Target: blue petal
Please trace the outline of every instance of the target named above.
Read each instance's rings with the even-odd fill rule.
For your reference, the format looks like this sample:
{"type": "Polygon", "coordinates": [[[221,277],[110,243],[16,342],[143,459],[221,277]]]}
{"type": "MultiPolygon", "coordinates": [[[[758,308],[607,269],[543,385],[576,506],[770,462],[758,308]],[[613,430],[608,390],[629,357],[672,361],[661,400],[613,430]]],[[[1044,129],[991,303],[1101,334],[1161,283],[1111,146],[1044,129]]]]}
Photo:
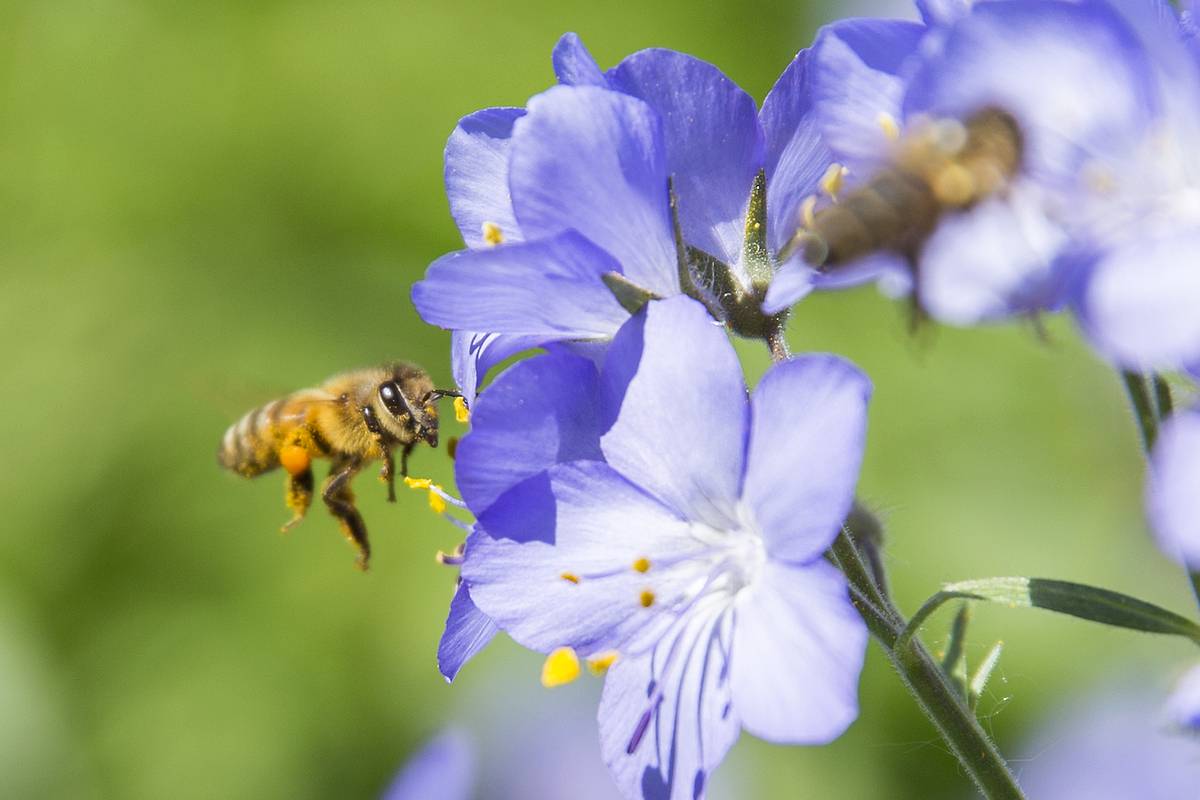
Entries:
{"type": "Polygon", "coordinates": [[[516,353],[535,347],[542,343],[542,336],[526,336],[465,331],[453,331],[451,339],[451,357],[452,375],[469,407],[473,407],[479,386],[490,369],[516,353]]]}
{"type": "Polygon", "coordinates": [[[1125,367],[1138,370],[1181,368],[1200,361],[1200,273],[1196,266],[1200,261],[1200,232],[1189,230],[1161,238],[1132,241],[1106,254],[1093,266],[1084,283],[1078,311],[1083,325],[1093,342],[1108,358],[1125,367]]]}
{"type": "Polygon", "coordinates": [[[864,622],[851,604],[844,576],[823,559],[801,568],[768,562],[758,579],[738,596],[733,641],[734,654],[732,676],[733,703],[747,731],[770,742],[793,744],[824,744],[838,737],[858,715],[858,685],[868,639],[864,622]]]}
{"type": "Polygon", "coordinates": [[[746,392],[739,361],[723,329],[710,318],[702,306],[689,298],[681,297],[649,304],[620,330],[612,342],[602,375],[606,420],[615,420],[600,442],[607,461],[631,481],[651,493],[685,517],[723,530],[737,519],[735,508],[740,493],[748,419],[746,392]]]}
{"type": "Polygon", "coordinates": [[[514,122],[525,113],[521,108],[488,108],[462,118],[447,141],[444,157],[444,172],[447,197],[452,215],[468,247],[484,247],[483,224],[489,222],[499,226],[507,242],[521,241],[522,236],[513,213],[508,184],[508,161],[514,122]]]}
{"type": "Polygon", "coordinates": [[[452,682],[464,664],[485,648],[499,630],[493,622],[476,607],[471,598],[467,582],[460,582],[451,603],[443,634],[439,644],[437,658],[439,670],[448,682],[452,682]]]}
{"type": "Polygon", "coordinates": [[[469,508],[478,517],[506,490],[557,463],[580,459],[601,461],[597,370],[590,361],[565,353],[537,356],[517,363],[498,377],[472,410],[471,430],[459,443],[455,462],[456,482],[469,508]]]}
{"type": "Polygon", "coordinates": [[[553,49],[552,60],[554,71],[559,82],[566,85],[592,85],[607,88],[607,79],[577,34],[569,32],[561,37],[553,49]]]}
{"type": "Polygon", "coordinates": [[[905,116],[921,113],[964,119],[985,106],[998,106],[1013,114],[1022,127],[1025,170],[1046,181],[1075,181],[1081,165],[1108,152],[1122,152],[1139,135],[1154,111],[1151,75],[1144,53],[1132,32],[1109,7],[1096,3],[1029,2],[1016,0],[981,4],[949,31],[941,55],[924,64],[911,81],[904,103],[905,116]]]}
{"type": "MultiPolygon", "coordinates": [[[[802,50],[784,71],[764,100],[760,116],[766,143],[765,169],[767,181],[768,245],[776,253],[793,237],[800,223],[800,209],[805,198],[815,192],[825,171],[835,159],[821,137],[810,85],[812,66],[811,51],[802,50]]],[[[792,302],[785,302],[779,308],[787,307],[792,302]]]]}
{"type": "Polygon", "coordinates": [[[434,797],[443,800],[469,800],[473,793],[474,759],[469,741],[462,734],[449,730],[430,742],[411,758],[383,796],[383,800],[429,800],[434,797]]]}
{"type": "Polygon", "coordinates": [[[664,297],[679,293],[677,258],[670,216],[665,146],[660,119],[648,105],[635,98],[594,87],[555,87],[531,99],[528,114],[515,125],[511,157],[510,184],[516,217],[527,239],[551,236],[573,228],[615,257],[629,280],[664,297]]]}
{"type": "Polygon", "coordinates": [[[510,490],[481,515],[477,528],[483,530],[469,538],[462,573],[479,608],[521,645],[544,652],[568,645],[587,655],[601,650],[634,648],[644,640],[654,641],[674,618],[673,600],[694,589],[697,573],[691,559],[706,548],[690,535],[690,524],[628,482],[605,463],[585,461],[556,466],[510,490]],[[659,600],[644,608],[639,598],[645,589],[651,589],[659,600]],[[633,564],[644,557],[653,566],[647,575],[634,569],[633,564]]]}
{"type": "Polygon", "coordinates": [[[440,258],[429,267],[424,280],[415,284],[411,292],[414,304],[425,322],[452,330],[486,331],[527,336],[541,336],[542,340],[609,337],[628,316],[602,281],[602,274],[621,269],[611,256],[578,234],[570,231],[551,238],[478,250],[461,251],[440,258]]]}
{"type": "Polygon", "coordinates": [[[975,0],[915,0],[915,4],[923,21],[928,25],[948,26],[969,12],[975,0]]]}
{"type": "Polygon", "coordinates": [[[773,315],[789,307],[812,292],[819,273],[798,259],[792,259],[780,269],[772,279],[761,308],[765,313],[773,315]]]}
{"type": "Polygon", "coordinates": [[[1191,669],[1180,681],[1168,702],[1167,708],[1169,716],[1176,725],[1185,730],[1189,730],[1194,733],[1200,733],[1200,665],[1191,669]]]}
{"type": "Polygon", "coordinates": [[[763,377],[752,398],[752,420],[744,496],[753,512],[772,558],[800,564],[821,556],[839,532],[852,503],[865,444],[867,403],[871,392],[870,380],[852,364],[836,356],[814,355],[795,358],[774,367],[763,377]]]}
{"type": "Polygon", "coordinates": [[[1164,552],[1195,570],[1200,570],[1200,412],[1190,411],[1175,415],[1163,426],[1152,457],[1147,493],[1148,512],[1155,533],[1164,552]]]}
{"type": "Polygon", "coordinates": [[[673,176],[682,232],[686,242],[730,264],[736,264],[742,252],[746,210],[755,176],[763,164],[763,136],[758,124],[754,100],[713,65],[688,55],[665,49],[648,49],[627,57],[608,74],[612,88],[643,100],[662,118],[668,171],[673,176]]]}
{"type": "Polygon", "coordinates": [[[1004,197],[992,199],[966,213],[955,215],[944,220],[922,250],[920,272],[922,306],[935,318],[944,323],[966,325],[1003,319],[1014,315],[1057,307],[1061,303],[1060,286],[1052,267],[1057,253],[1066,243],[1065,234],[1045,217],[1038,196],[1030,191],[1017,191],[1004,197]]]}
{"type": "Polygon", "coordinates": [[[741,725],[731,700],[729,614],[693,612],[664,637],[652,653],[620,658],[608,672],[598,714],[603,756],[624,796],[657,800],[694,800],[703,796],[710,775],[737,739],[741,725]]]}
{"type": "Polygon", "coordinates": [[[906,21],[879,19],[850,19],[821,28],[813,47],[812,93],[824,139],[839,160],[849,165],[854,174],[867,175],[891,150],[891,143],[880,123],[881,114],[889,115],[897,122],[902,121],[901,106],[905,83],[903,74],[926,30],[923,25],[906,21]]]}

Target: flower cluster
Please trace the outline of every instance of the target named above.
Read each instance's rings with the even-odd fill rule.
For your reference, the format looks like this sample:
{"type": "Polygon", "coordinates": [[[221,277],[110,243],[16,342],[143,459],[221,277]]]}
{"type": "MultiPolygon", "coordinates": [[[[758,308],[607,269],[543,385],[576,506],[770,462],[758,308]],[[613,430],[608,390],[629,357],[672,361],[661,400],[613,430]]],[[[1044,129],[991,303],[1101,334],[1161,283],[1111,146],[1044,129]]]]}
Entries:
{"type": "MultiPolygon", "coordinates": [[[[564,35],[552,53],[558,83],[520,108],[489,108],[461,119],[445,149],[445,177],[450,206],[467,248],[435,261],[412,295],[424,320],[452,331],[452,368],[471,413],[471,430],[457,449],[456,478],[464,506],[475,516],[464,548],[444,560],[462,569],[438,657],[448,680],[499,631],[547,656],[542,679],[548,687],[573,680],[585,667],[606,677],[599,715],[602,754],[625,796],[696,799],[742,729],[775,743],[824,743],[838,736],[853,720],[867,634],[842,573],[825,557],[851,509],[864,447],[870,382],[856,367],[830,354],[788,357],[782,333],[792,306],[812,291],[876,281],[887,291],[910,294],[920,313],[958,325],[1071,309],[1099,354],[1124,370],[1200,368],[1200,155],[1200,50],[1191,18],[1155,0],[923,0],[921,22],[854,18],[829,25],[786,68],[760,107],[716,68],[683,53],[646,49],[603,71],[574,34],[564,35]],[[768,342],[776,363],[751,393],[726,331],[768,342]],[[483,385],[498,364],[537,347],[546,351],[517,362],[483,385]]],[[[1180,414],[1165,425],[1151,475],[1150,512],[1165,549],[1200,569],[1200,411],[1180,414]]]]}

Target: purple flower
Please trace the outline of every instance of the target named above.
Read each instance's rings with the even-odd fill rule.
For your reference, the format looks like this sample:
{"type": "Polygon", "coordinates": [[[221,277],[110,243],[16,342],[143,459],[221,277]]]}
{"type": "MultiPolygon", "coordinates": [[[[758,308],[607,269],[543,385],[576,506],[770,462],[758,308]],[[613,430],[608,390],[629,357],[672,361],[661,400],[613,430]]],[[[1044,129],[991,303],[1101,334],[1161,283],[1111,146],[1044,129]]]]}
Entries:
{"type": "Polygon", "coordinates": [[[1200,734],[1200,665],[1194,667],[1180,680],[1167,704],[1167,713],[1172,722],[1182,730],[1200,734]]]}
{"type": "MultiPolygon", "coordinates": [[[[1022,134],[1022,165],[1010,191],[939,228],[921,263],[922,295],[935,314],[959,322],[1070,303],[1094,345],[1105,357],[1128,369],[1179,368],[1200,360],[1200,281],[1192,265],[1200,254],[1200,156],[1193,145],[1200,130],[1200,69],[1190,19],[1181,20],[1169,5],[1151,0],[1057,2],[1015,0],[975,4],[971,9],[933,15],[943,21],[932,40],[925,38],[898,71],[902,82],[901,118],[964,119],[986,107],[998,107],[1015,117],[1022,134]]],[[[836,153],[840,142],[828,124],[821,129],[836,153]]],[[[865,108],[856,117],[865,128],[865,108]]],[[[838,63],[831,61],[831,81],[838,63]]]]}
{"type": "Polygon", "coordinates": [[[469,505],[486,505],[467,547],[462,576],[480,610],[521,644],[544,653],[568,651],[608,671],[599,714],[603,754],[625,796],[694,799],[742,729],[774,742],[822,744],[838,736],[857,715],[857,685],[866,643],[866,630],[850,603],[844,578],[822,557],[850,508],[864,444],[869,382],[855,367],[831,355],[799,357],[772,368],[749,398],[731,343],[697,302],[680,298],[649,304],[619,329],[599,370],[566,354],[552,354],[518,364],[480,398],[474,430],[463,440],[458,457],[460,486],[469,505]],[[503,427],[489,424],[490,402],[508,386],[530,385],[538,369],[548,396],[523,393],[537,407],[503,427]],[[503,476],[487,475],[486,465],[502,465],[503,476]]]}
{"type": "Polygon", "coordinates": [[[1109,684],[1066,709],[1059,709],[1026,750],[1030,757],[1020,760],[1019,782],[1031,800],[1052,800],[1082,798],[1090,800],[1193,800],[1200,782],[1200,739],[1180,731],[1163,716],[1160,697],[1142,688],[1109,684]]]}
{"type": "Polygon", "coordinates": [[[1163,424],[1151,458],[1147,489],[1148,515],[1161,547],[1165,552],[1194,570],[1200,570],[1200,412],[1193,410],[1178,413],[1163,424]]]}
{"type": "MultiPolygon", "coordinates": [[[[446,184],[451,210],[469,248],[437,260],[413,290],[413,300],[425,321],[454,331],[453,365],[456,379],[470,402],[486,371],[517,351],[555,341],[607,341],[644,298],[677,296],[692,281],[719,318],[723,303],[761,296],[776,266],[773,258],[796,231],[804,198],[814,191],[830,160],[813,126],[805,52],[788,67],[757,113],[753,99],[710,64],[672,50],[652,49],[633,54],[609,71],[601,71],[576,36],[568,33],[556,46],[553,60],[561,85],[532,98],[525,109],[493,108],[463,118],[446,147],[446,184]],[[748,210],[759,173],[766,180],[766,247],[758,247],[759,228],[746,237],[748,210]],[[612,287],[614,279],[634,293],[619,303],[612,287]],[[679,202],[672,209],[671,187],[679,202]]],[[[808,289],[800,284],[789,292],[796,298],[808,289]]]]}
{"type": "Polygon", "coordinates": [[[432,740],[410,759],[383,795],[383,800],[429,800],[434,797],[443,800],[469,800],[473,793],[474,758],[470,743],[464,735],[456,731],[447,731],[432,740]]]}

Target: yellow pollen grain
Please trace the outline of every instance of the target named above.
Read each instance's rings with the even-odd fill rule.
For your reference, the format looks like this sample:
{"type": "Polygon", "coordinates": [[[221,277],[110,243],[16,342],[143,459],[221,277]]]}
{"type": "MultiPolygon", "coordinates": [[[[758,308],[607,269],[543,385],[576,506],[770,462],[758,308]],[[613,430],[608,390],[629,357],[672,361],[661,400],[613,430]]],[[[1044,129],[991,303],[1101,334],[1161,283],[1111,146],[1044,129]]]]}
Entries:
{"type": "Polygon", "coordinates": [[[886,112],[880,112],[876,119],[877,124],[883,132],[886,138],[891,141],[897,141],[900,137],[900,129],[897,121],[894,116],[886,112]]]}
{"type": "Polygon", "coordinates": [[[609,650],[595,655],[588,658],[586,662],[588,670],[595,675],[603,675],[619,659],[619,653],[614,650],[609,650]]]}
{"type": "Polygon", "coordinates": [[[655,595],[653,591],[646,589],[641,592],[639,596],[639,602],[643,608],[648,608],[652,606],[655,601],[655,595]]]}
{"type": "Polygon", "coordinates": [[[470,418],[470,412],[464,398],[460,397],[455,397],[453,403],[456,421],[464,424],[468,422],[470,418]]]}
{"type": "Polygon", "coordinates": [[[820,186],[823,191],[832,198],[836,200],[838,194],[843,186],[845,177],[848,173],[848,169],[842,165],[836,162],[829,165],[820,182],[820,186]]]}
{"type": "Polygon", "coordinates": [[[489,221],[482,222],[482,232],[484,240],[489,246],[496,246],[502,244],[504,240],[503,232],[497,224],[489,221]]]}
{"type": "Polygon", "coordinates": [[[632,566],[633,570],[640,573],[647,573],[651,567],[651,563],[647,557],[640,557],[633,562],[632,566]]]}
{"type": "Polygon", "coordinates": [[[560,576],[562,579],[570,583],[577,585],[579,584],[581,580],[579,576],[573,573],[569,572],[563,572],[560,576]]]}
{"type": "Polygon", "coordinates": [[[553,688],[571,683],[579,677],[581,671],[579,658],[574,650],[569,647],[560,647],[549,654],[543,664],[541,675],[541,684],[547,688],[553,688]]]}
{"type": "Polygon", "coordinates": [[[810,229],[815,228],[815,209],[818,199],[816,195],[809,195],[803,200],[800,213],[802,222],[805,228],[810,229]]]}

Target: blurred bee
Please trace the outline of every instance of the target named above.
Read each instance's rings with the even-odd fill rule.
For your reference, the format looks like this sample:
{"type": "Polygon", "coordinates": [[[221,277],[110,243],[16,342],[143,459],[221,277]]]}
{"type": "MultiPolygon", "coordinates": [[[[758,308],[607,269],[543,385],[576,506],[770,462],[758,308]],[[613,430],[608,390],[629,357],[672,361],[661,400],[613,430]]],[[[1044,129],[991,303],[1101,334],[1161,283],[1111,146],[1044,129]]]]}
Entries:
{"type": "Polygon", "coordinates": [[[810,198],[804,210],[804,225],[793,242],[809,265],[826,272],[876,252],[891,252],[906,258],[915,269],[921,248],[945,213],[966,210],[1003,189],[1020,169],[1024,142],[1017,121],[1008,113],[993,106],[977,111],[964,122],[949,119],[915,123],[911,132],[901,137],[892,118],[883,119],[885,129],[896,141],[891,160],[863,185],[847,193],[840,201],[814,212],[815,198],[810,198]]]}
{"type": "Polygon", "coordinates": [[[408,457],[419,442],[438,446],[438,417],[435,402],[441,397],[458,393],[436,390],[428,374],[418,367],[402,362],[335,375],[319,387],[300,390],[249,412],[226,431],[218,452],[219,464],[245,477],[255,477],[281,466],[288,474],[285,503],[294,515],[281,529],[286,531],[303,519],[311,503],[314,490],[312,460],[328,457],[332,467],[321,488],[321,498],[358,554],[356,566],[367,570],[370,550],[366,527],[356,508],[350,482],[368,463],[382,459],[381,478],[388,486],[388,502],[395,502],[393,447],[401,447],[401,476],[408,476],[408,457]]]}

